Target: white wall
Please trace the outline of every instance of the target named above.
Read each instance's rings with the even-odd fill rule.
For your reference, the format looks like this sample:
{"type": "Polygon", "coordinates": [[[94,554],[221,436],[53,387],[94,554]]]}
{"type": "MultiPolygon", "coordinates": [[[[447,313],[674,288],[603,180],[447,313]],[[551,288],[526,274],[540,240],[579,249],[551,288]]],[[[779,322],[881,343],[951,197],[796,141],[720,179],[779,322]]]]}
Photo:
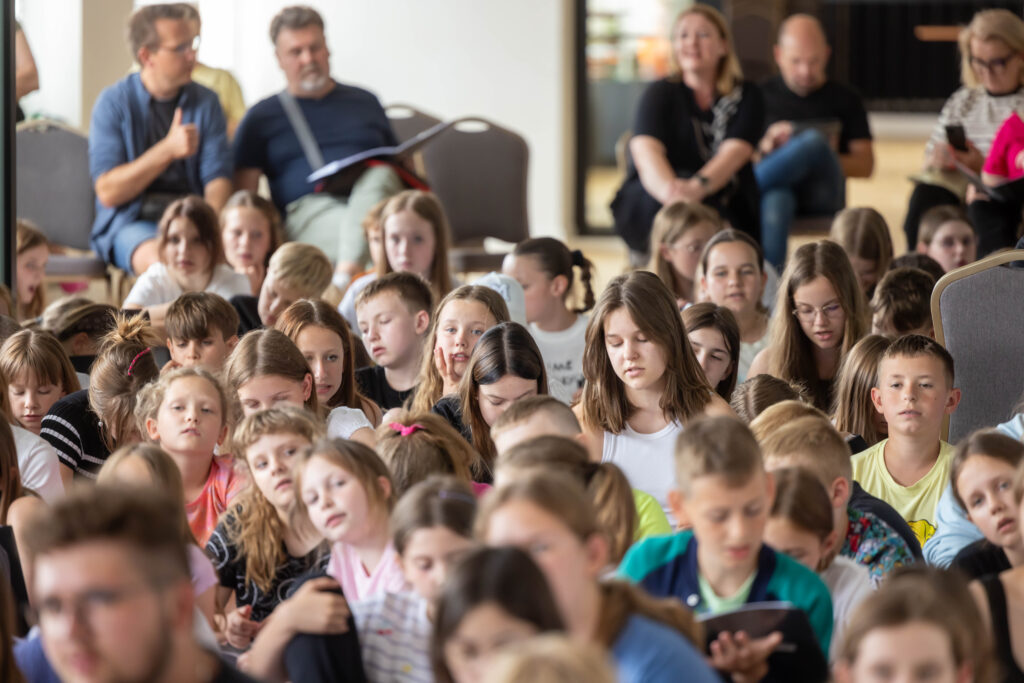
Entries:
{"type": "MultiPolygon", "coordinates": [[[[573,150],[572,4],[571,0],[343,0],[307,0],[325,19],[334,78],[373,90],[384,104],[404,102],[442,118],[479,114],[523,135],[530,147],[529,203],[532,233],[563,236],[571,223],[573,150]]],[[[26,101],[27,110],[42,110],[85,128],[96,93],[84,86],[80,66],[96,51],[117,63],[108,83],[128,68],[127,48],[123,47],[124,25],[133,0],[19,0],[17,8],[38,61],[43,90],[26,101]],[[102,23],[85,18],[84,45],[82,41],[83,12],[104,14],[102,23]],[[110,50],[120,41],[123,63],[110,50]],[[108,26],[110,30],[93,30],[98,22],[108,26]]],[[[278,91],[285,85],[268,38],[270,19],[287,2],[283,0],[198,0],[203,19],[201,61],[233,71],[249,104],[278,91]]]]}

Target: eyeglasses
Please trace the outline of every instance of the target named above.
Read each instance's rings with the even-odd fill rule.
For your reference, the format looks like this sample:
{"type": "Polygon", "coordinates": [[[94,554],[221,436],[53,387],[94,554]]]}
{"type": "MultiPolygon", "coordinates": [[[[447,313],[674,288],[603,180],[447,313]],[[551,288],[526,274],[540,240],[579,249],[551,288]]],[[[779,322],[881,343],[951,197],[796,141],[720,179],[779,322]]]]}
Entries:
{"type": "Polygon", "coordinates": [[[693,242],[685,243],[675,242],[668,247],[672,251],[676,251],[680,249],[684,250],[686,253],[691,254],[702,253],[707,242],[698,240],[693,242]]]}
{"type": "Polygon", "coordinates": [[[196,53],[199,49],[201,40],[198,35],[189,41],[184,42],[176,46],[158,46],[158,50],[163,49],[173,52],[179,55],[183,55],[188,52],[196,53]]]}
{"type": "Polygon", "coordinates": [[[993,73],[1000,73],[1005,69],[1009,62],[1018,56],[1016,53],[1012,53],[1007,56],[986,60],[973,56],[969,59],[970,66],[976,71],[983,69],[993,73]]]}
{"type": "Polygon", "coordinates": [[[821,307],[816,307],[807,305],[798,307],[792,310],[792,314],[798,318],[801,322],[808,323],[813,323],[819,312],[827,319],[835,319],[839,317],[843,314],[843,308],[838,302],[834,302],[821,307]]]}

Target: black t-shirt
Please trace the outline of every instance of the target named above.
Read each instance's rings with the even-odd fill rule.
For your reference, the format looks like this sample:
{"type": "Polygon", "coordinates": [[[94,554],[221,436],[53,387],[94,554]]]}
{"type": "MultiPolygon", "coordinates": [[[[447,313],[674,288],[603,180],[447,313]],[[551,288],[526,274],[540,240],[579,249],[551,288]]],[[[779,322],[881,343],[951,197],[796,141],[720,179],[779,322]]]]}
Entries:
{"type": "Polygon", "coordinates": [[[457,431],[471,444],[473,443],[471,428],[463,423],[462,416],[461,403],[459,397],[452,395],[448,395],[441,398],[431,409],[433,413],[440,415],[446,419],[453,428],[457,431]]]}
{"type": "Polygon", "coordinates": [[[250,295],[234,295],[229,301],[239,315],[238,337],[242,337],[246,333],[255,329],[260,329],[264,327],[258,311],[258,297],[250,295]]]}
{"type": "Polygon", "coordinates": [[[325,571],[330,555],[316,548],[304,557],[294,557],[285,552],[284,562],[276,568],[275,577],[269,591],[265,592],[252,583],[246,581],[246,558],[239,554],[238,548],[231,542],[226,526],[235,519],[229,512],[217,525],[206,546],[206,554],[210,557],[218,576],[220,585],[235,591],[236,606],[241,607],[247,605],[252,605],[251,620],[259,622],[266,618],[289,593],[294,582],[312,571],[325,571]]]}
{"type": "Polygon", "coordinates": [[[871,495],[862,488],[858,482],[854,481],[850,498],[848,502],[849,507],[859,512],[873,514],[892,527],[907,544],[916,559],[923,559],[920,542],[905,520],[894,508],[884,501],[871,495]]]}
{"type": "MultiPolygon", "coordinates": [[[[150,97],[145,143],[146,149],[151,148],[165,138],[170,129],[175,110],[179,105],[179,96],[169,100],[159,100],[154,97],[150,97]]],[[[188,194],[189,190],[185,161],[180,159],[171,162],[167,167],[146,189],[145,193],[163,193],[181,195],[188,194]]]]}
{"type": "Polygon", "coordinates": [[[402,391],[395,390],[387,381],[384,366],[369,366],[357,369],[355,375],[360,392],[365,396],[373,401],[384,411],[402,406],[412,393],[414,389],[402,391]]]}
{"type": "Polygon", "coordinates": [[[1012,568],[1004,550],[984,539],[982,539],[965,546],[955,557],[951,565],[958,569],[969,579],[977,579],[989,575],[996,575],[1012,568]]]}
{"type": "Polygon", "coordinates": [[[839,149],[840,154],[848,153],[850,140],[872,139],[865,107],[859,95],[849,87],[834,81],[828,81],[819,89],[805,96],[798,95],[790,90],[781,76],[776,76],[763,82],[760,87],[764,98],[765,127],[779,121],[799,121],[837,119],[841,126],[839,149]]]}
{"type": "Polygon", "coordinates": [[[40,436],[54,448],[58,456],[60,463],[72,469],[77,477],[95,479],[100,469],[110,453],[101,435],[100,419],[89,406],[88,390],[81,390],[67,395],[56,402],[42,419],[40,436]]]}

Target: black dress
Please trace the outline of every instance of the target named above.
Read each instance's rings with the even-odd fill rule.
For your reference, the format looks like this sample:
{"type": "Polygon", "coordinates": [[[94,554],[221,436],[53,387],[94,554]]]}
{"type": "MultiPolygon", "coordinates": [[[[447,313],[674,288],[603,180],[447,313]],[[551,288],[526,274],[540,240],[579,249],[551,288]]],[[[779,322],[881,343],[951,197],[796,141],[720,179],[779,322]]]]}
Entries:
{"type": "MultiPolygon", "coordinates": [[[[740,83],[735,95],[720,97],[707,112],[698,106],[692,90],[679,79],[664,79],[650,84],[640,100],[632,133],[654,137],[665,145],[668,162],[678,178],[690,178],[714,155],[717,140],[740,139],[756,147],[762,135],[764,117],[763,100],[760,90],[755,85],[740,83]],[[714,125],[716,107],[721,113],[718,126],[714,125]]],[[[611,204],[616,231],[633,251],[647,251],[653,218],[662,205],[643,188],[636,168],[630,159],[625,181],[611,204]]],[[[730,183],[713,195],[705,198],[704,203],[714,208],[735,228],[746,232],[758,241],[760,232],[759,193],[752,167],[748,161],[736,174],[730,183]]]]}

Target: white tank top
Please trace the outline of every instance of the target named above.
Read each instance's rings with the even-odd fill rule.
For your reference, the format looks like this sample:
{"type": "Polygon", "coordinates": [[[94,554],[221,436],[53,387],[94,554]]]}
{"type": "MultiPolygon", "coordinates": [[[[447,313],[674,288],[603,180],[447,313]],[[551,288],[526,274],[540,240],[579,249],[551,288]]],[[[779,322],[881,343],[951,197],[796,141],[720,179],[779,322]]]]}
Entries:
{"type": "Polygon", "coordinates": [[[615,464],[622,470],[633,488],[641,490],[654,497],[664,510],[670,521],[674,520],[667,503],[667,494],[675,485],[675,475],[674,454],[676,441],[683,428],[681,423],[675,420],[657,432],[646,434],[637,432],[627,425],[622,433],[616,434],[604,431],[602,461],[615,464]]]}

